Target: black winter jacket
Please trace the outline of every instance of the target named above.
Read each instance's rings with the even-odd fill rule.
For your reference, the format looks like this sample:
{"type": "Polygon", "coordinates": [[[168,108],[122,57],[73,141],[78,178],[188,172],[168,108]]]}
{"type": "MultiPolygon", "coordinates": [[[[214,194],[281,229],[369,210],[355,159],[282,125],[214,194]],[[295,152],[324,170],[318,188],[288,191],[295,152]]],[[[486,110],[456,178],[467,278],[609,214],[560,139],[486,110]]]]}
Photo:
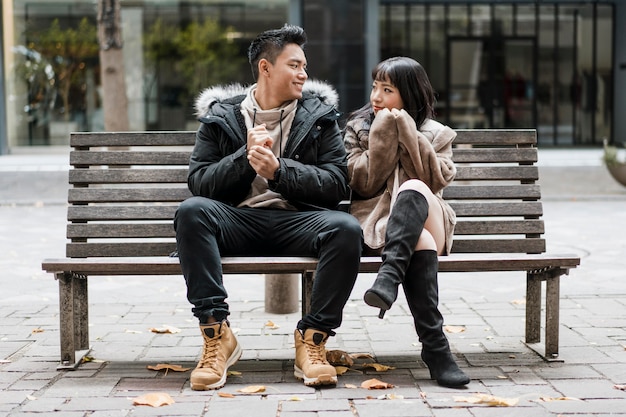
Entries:
{"type": "MultiPolygon", "coordinates": [[[[294,119],[275,180],[268,182],[270,189],[279,193],[299,210],[324,209],[335,209],[340,201],[348,198],[349,194],[346,152],[337,122],[340,115],[336,109],[337,94],[333,88],[319,81],[308,80],[305,84],[303,96],[299,101],[294,119]]],[[[211,87],[203,91],[196,101],[195,106],[201,124],[197,132],[195,145],[190,161],[188,179],[189,190],[195,195],[207,197],[235,206],[246,198],[256,173],[248,162],[246,155],[246,143],[247,131],[240,106],[248,89],[240,85],[211,87]]]]}

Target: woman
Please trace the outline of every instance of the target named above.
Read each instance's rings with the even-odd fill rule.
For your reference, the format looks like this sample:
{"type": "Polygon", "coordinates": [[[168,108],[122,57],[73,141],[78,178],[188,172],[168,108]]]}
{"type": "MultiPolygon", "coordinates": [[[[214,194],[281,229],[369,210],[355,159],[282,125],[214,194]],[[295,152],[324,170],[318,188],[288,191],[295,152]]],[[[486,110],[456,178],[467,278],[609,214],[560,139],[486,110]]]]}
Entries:
{"type": "Polygon", "coordinates": [[[359,221],[363,229],[365,242],[364,254],[380,254],[383,261],[374,284],[364,295],[366,304],[380,308],[380,319],[397,298],[398,286],[402,284],[422,347],[421,357],[430,370],[430,376],[443,386],[460,387],[469,383],[469,379],[455,363],[443,330],[443,318],[438,308],[438,255],[449,254],[456,220],[454,210],[442,199],[442,191],[455,177],[456,169],[452,159],[452,143],[456,135],[454,131],[434,120],[434,92],[424,68],[412,58],[394,57],[379,63],[372,73],[373,84],[369,103],[349,116],[345,131],[344,141],[348,154],[348,167],[353,195],[351,212],[359,221]]]}

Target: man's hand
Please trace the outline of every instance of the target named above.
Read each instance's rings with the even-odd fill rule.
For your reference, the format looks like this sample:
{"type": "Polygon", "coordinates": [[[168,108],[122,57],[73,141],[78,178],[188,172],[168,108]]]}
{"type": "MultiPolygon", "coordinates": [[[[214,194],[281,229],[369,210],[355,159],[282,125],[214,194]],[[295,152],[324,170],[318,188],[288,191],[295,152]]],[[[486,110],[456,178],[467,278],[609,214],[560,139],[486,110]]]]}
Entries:
{"type": "Polygon", "coordinates": [[[275,179],[275,173],[278,169],[280,165],[278,160],[272,151],[273,140],[269,135],[264,124],[263,124],[248,130],[247,139],[247,157],[250,164],[257,174],[269,180],[275,179]]]}

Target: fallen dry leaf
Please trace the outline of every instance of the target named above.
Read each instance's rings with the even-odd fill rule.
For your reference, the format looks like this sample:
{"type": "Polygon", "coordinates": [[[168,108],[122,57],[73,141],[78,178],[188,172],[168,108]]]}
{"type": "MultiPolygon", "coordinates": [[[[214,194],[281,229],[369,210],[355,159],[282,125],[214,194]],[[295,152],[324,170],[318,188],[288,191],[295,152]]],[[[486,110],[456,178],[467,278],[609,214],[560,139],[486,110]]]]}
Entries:
{"type": "Polygon", "coordinates": [[[539,399],[542,401],[546,402],[557,401],[566,401],[568,400],[581,401],[580,399],[572,397],[540,397],[539,399]]]}
{"type": "Polygon", "coordinates": [[[243,374],[239,371],[233,371],[229,370],[228,372],[227,370],[227,376],[240,376],[243,374]]]}
{"type": "Polygon", "coordinates": [[[287,400],[290,401],[302,401],[304,400],[296,396],[292,396],[294,397],[291,397],[287,400]]]}
{"type": "Polygon", "coordinates": [[[395,386],[392,384],[381,381],[377,379],[370,379],[363,382],[362,381],[361,387],[367,389],[385,389],[392,388],[395,386]]]}
{"type": "Polygon", "coordinates": [[[526,304],[526,300],[524,299],[518,299],[516,300],[512,300],[511,303],[515,305],[522,305],[526,304]]]}
{"type": "Polygon", "coordinates": [[[454,401],[459,402],[467,402],[473,404],[484,404],[490,406],[514,406],[519,402],[519,398],[506,398],[498,397],[486,394],[479,394],[469,397],[454,397],[454,401]]]}
{"type": "Polygon", "coordinates": [[[398,394],[394,394],[393,393],[389,394],[384,394],[377,397],[377,399],[382,400],[399,400],[404,399],[404,396],[398,394]]]}
{"type": "Polygon", "coordinates": [[[277,325],[272,321],[270,319],[269,321],[265,323],[265,327],[267,327],[271,329],[277,329],[281,327],[277,325]]]}
{"type": "Polygon", "coordinates": [[[43,333],[44,331],[44,329],[43,329],[39,327],[40,328],[36,328],[32,330],[33,335],[34,334],[37,333],[43,333]]]}
{"type": "Polygon", "coordinates": [[[354,362],[352,358],[349,354],[344,351],[340,350],[326,350],[326,358],[328,362],[332,365],[337,366],[341,365],[349,367],[353,366],[354,362]]]}
{"type": "Polygon", "coordinates": [[[374,360],[373,356],[371,354],[367,353],[354,353],[349,356],[353,359],[359,359],[364,358],[372,360],[374,360]]]}
{"type": "Polygon", "coordinates": [[[626,385],[614,385],[614,388],[620,390],[626,391],[626,385]]]}
{"type": "Polygon", "coordinates": [[[101,363],[104,361],[102,360],[98,360],[90,356],[86,355],[82,357],[81,362],[82,363],[92,362],[95,363],[101,363]]]}
{"type": "Polygon", "coordinates": [[[148,365],[146,369],[158,371],[163,370],[178,372],[185,372],[191,369],[192,368],[184,368],[179,365],[165,364],[159,364],[155,365],[148,365]]]}
{"type": "Polygon", "coordinates": [[[169,394],[162,392],[155,392],[142,395],[133,399],[133,405],[146,405],[154,407],[159,407],[161,406],[174,404],[175,402],[170,396],[169,394]]]}
{"type": "Polygon", "coordinates": [[[161,334],[173,334],[181,332],[181,330],[177,328],[172,326],[165,325],[161,328],[150,328],[150,331],[154,333],[161,334]]]}
{"type": "Polygon", "coordinates": [[[248,386],[244,388],[237,390],[238,392],[247,393],[255,393],[264,392],[266,388],[265,386],[261,385],[251,385],[253,386],[248,386]]]}
{"type": "Polygon", "coordinates": [[[446,325],[445,327],[444,325],[444,330],[449,333],[455,334],[456,333],[461,333],[466,331],[466,329],[464,326],[460,326],[446,325]]]}
{"type": "Polygon", "coordinates": [[[235,395],[231,393],[228,393],[219,391],[218,394],[219,397],[226,398],[235,398],[235,395]]]}
{"type": "Polygon", "coordinates": [[[395,367],[376,363],[365,363],[361,365],[364,367],[370,367],[375,369],[376,371],[383,372],[390,370],[396,369],[395,367]]]}
{"type": "Polygon", "coordinates": [[[356,389],[357,387],[356,385],[352,384],[345,384],[344,387],[350,389],[356,389]]]}
{"type": "Polygon", "coordinates": [[[348,367],[342,366],[335,366],[335,368],[337,375],[342,375],[346,373],[349,369],[348,367]]]}

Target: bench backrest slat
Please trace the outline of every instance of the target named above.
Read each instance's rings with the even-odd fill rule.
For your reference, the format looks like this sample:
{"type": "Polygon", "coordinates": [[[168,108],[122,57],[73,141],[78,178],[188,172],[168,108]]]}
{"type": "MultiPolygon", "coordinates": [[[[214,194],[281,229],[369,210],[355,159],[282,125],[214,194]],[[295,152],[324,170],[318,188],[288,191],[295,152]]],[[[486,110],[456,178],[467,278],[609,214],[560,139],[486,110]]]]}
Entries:
{"type": "Polygon", "coordinates": [[[539,173],[538,167],[534,166],[484,166],[476,167],[459,164],[457,167],[457,173],[455,179],[457,181],[463,180],[468,181],[504,181],[508,180],[515,181],[537,181],[539,173]]]}
{"type": "Polygon", "coordinates": [[[121,203],[142,202],[179,202],[191,196],[191,193],[184,183],[179,186],[170,188],[159,187],[157,188],[144,188],[140,189],[134,188],[107,188],[103,189],[93,188],[75,188],[68,190],[68,202],[72,204],[101,203],[110,203],[117,202],[121,203]]]}
{"type": "MultiPolygon", "coordinates": [[[[70,170],[69,177],[69,183],[77,185],[84,184],[88,185],[93,184],[132,184],[169,183],[186,183],[188,168],[168,169],[148,169],[116,168],[109,165],[109,169],[100,169],[100,166],[93,169],[78,168],[70,170]]],[[[124,166],[128,165],[125,162],[124,166]]]]}
{"type": "MultiPolygon", "coordinates": [[[[88,132],[71,134],[70,172],[68,200],[67,257],[95,257],[164,256],[176,249],[172,220],[178,203],[191,195],[187,187],[187,165],[195,139],[195,132],[88,132]]],[[[457,176],[454,182],[444,190],[444,196],[457,213],[457,222],[453,252],[474,253],[540,253],[545,251],[543,214],[537,167],[536,131],[531,129],[462,129],[457,131],[453,158],[457,164],[457,176]]]]}

